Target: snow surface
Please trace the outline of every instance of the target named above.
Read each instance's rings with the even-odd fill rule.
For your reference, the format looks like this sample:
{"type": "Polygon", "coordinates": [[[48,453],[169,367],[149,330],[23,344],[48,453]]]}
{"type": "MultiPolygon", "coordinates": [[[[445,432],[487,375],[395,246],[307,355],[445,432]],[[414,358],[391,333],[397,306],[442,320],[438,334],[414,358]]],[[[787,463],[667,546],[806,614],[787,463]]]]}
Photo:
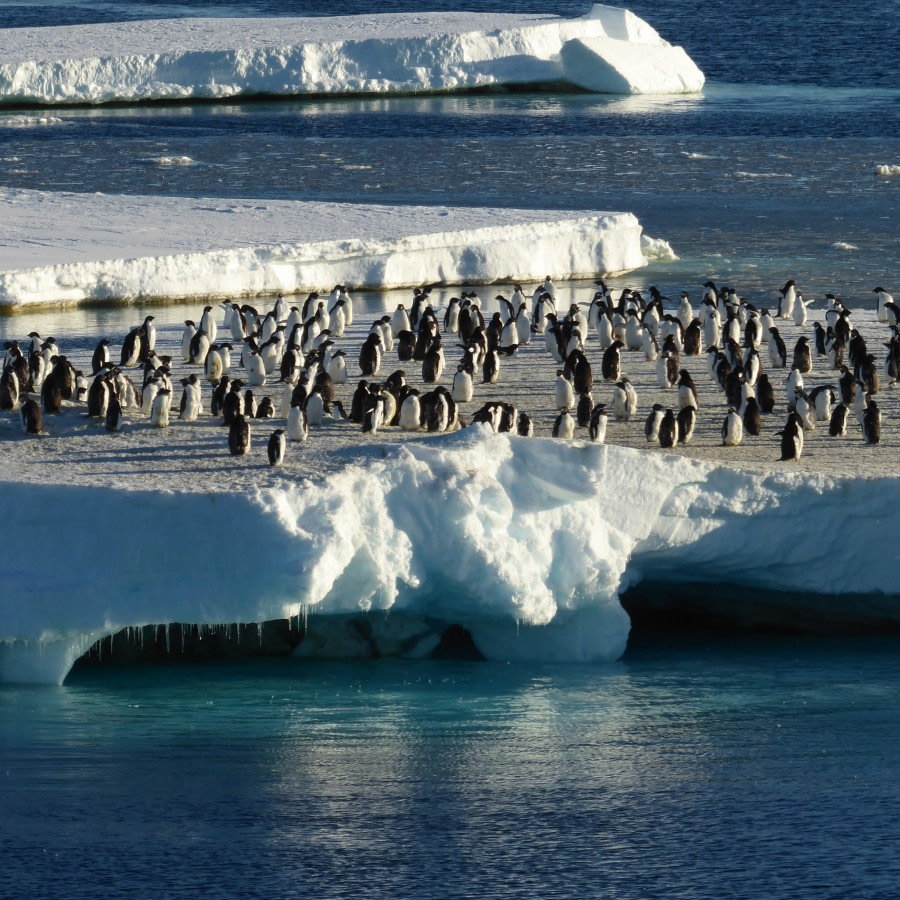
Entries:
{"type": "MultiPolygon", "coordinates": [[[[504,280],[589,277],[645,266],[639,222],[631,213],[365,205],[317,202],[133,197],[0,189],[5,238],[0,248],[0,307],[21,307],[41,303],[74,304],[90,301],[203,298],[212,300],[277,293],[289,294],[341,283],[360,288],[384,288],[432,283],[490,283],[504,280]]],[[[647,247],[656,258],[666,250],[655,242],[647,247]]]]}
{"type": "Polygon", "coordinates": [[[598,4],[584,17],[569,19],[550,16],[452,12],[309,18],[182,19],[76,26],[0,30],[0,103],[40,103],[49,104],[218,98],[258,94],[272,95],[449,91],[522,84],[568,83],[587,90],[611,93],[699,92],[705,76],[685,52],[662,39],[652,27],[627,10],[598,4]]]}

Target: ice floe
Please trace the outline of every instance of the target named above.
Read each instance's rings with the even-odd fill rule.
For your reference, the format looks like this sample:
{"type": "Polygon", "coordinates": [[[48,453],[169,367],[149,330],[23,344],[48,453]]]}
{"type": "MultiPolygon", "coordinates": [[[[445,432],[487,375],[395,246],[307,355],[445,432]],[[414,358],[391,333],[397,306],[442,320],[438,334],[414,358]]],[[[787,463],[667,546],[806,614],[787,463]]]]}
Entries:
{"type": "Polygon", "coordinates": [[[647,264],[642,245],[657,259],[672,253],[664,241],[642,244],[641,225],[632,213],[364,205],[295,201],[164,198],[0,190],[5,239],[0,249],[0,307],[21,307],[38,303],[74,304],[93,301],[193,298],[220,299],[302,291],[343,282],[358,288],[384,288],[433,283],[482,283],[545,278],[580,278],[635,269],[647,264]]]}
{"type": "Polygon", "coordinates": [[[0,103],[58,104],[210,99],[249,95],[443,92],[519,85],[566,84],[587,90],[621,94],[698,92],[705,81],[701,71],[682,49],[668,44],[651,26],[627,10],[598,4],[585,16],[572,19],[540,15],[452,12],[309,18],[183,19],[0,30],[0,103]]]}

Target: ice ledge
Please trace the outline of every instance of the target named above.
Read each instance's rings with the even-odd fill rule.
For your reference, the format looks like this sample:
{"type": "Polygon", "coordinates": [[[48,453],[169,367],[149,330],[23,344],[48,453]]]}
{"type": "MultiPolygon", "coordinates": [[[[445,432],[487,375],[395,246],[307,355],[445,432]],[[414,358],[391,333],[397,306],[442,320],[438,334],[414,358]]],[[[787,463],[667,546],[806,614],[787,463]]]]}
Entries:
{"type": "Polygon", "coordinates": [[[0,104],[27,103],[56,104],[215,99],[246,95],[443,92],[518,85],[566,82],[588,90],[619,93],[697,92],[702,88],[704,76],[683,51],[663,40],[651,26],[628,11],[598,4],[584,17],[572,19],[530,15],[463,13],[390,14],[331,18],[237,19],[180,19],[94,25],[0,30],[0,104]]]}
{"type": "Polygon", "coordinates": [[[290,483],[253,494],[177,494],[161,489],[136,491],[2,483],[0,518],[7,525],[5,553],[0,557],[0,583],[13,587],[0,596],[0,680],[59,682],[88,644],[125,628],[172,622],[208,624],[263,621],[301,615],[434,616],[470,629],[478,648],[491,659],[605,661],[621,655],[630,629],[618,595],[637,582],[729,584],[778,592],[789,603],[792,591],[822,598],[813,613],[828,622],[835,597],[869,596],[872,622],[900,622],[894,559],[884,549],[884,523],[891,520],[900,490],[898,478],[840,479],[797,473],[769,475],[625,448],[494,435],[477,425],[453,435],[407,445],[383,459],[349,465],[319,482],[290,483]],[[68,547],[68,565],[49,567],[32,563],[43,547],[68,547]],[[131,519],[141,510],[141,536],[122,541],[121,523],[131,519]],[[51,509],[54,515],[41,515],[41,541],[32,539],[33,511],[51,509]]]}
{"type": "Polygon", "coordinates": [[[4,242],[0,250],[0,308],[35,304],[76,304],[84,302],[190,298],[212,300],[304,291],[338,283],[378,289],[440,283],[484,284],[501,281],[542,281],[548,273],[558,279],[584,278],[631,270],[645,265],[639,220],[629,213],[364,205],[310,202],[135,197],[0,190],[0,205],[4,218],[4,242]]]}

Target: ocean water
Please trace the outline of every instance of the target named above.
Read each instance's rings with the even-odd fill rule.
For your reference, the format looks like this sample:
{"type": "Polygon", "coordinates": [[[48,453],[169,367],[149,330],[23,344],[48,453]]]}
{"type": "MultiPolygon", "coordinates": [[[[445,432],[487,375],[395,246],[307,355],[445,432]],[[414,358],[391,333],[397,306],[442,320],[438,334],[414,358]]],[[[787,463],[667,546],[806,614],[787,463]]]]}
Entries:
{"type": "MultiPolygon", "coordinates": [[[[455,897],[893,897],[900,889],[894,837],[898,792],[893,766],[900,729],[900,650],[895,639],[795,637],[692,632],[678,637],[636,634],[623,661],[607,667],[520,667],[439,662],[314,663],[291,660],[134,668],[107,666],[76,670],[59,689],[0,687],[0,895],[14,897],[156,896],[455,897]]],[[[652,236],[669,239],[680,258],[631,275],[635,284],[694,290],[709,277],[761,298],[793,276],[808,297],[831,291],[853,305],[869,305],[874,285],[900,290],[900,179],[875,176],[877,163],[900,164],[900,69],[897,65],[898,17],[888,2],[773,2],[764,7],[643,1],[630,7],[694,57],[710,80],[699,97],[624,98],[526,93],[370,100],[293,101],[0,112],[0,185],[57,190],[632,210],[652,236]],[[190,156],[191,166],[163,166],[161,157],[190,156]]],[[[371,11],[363,3],[35,2],[0,5],[0,28],[162,16],[339,14],[371,11]]],[[[90,309],[75,313],[41,312],[38,331],[69,335],[84,348],[134,318],[133,311],[90,309]]],[[[581,14],[583,3],[443,3],[427,6],[581,14]]],[[[0,321],[2,337],[20,336],[25,318],[0,321]]],[[[380,3],[382,12],[422,8],[421,3],[380,3]]]]}
{"type": "Polygon", "coordinates": [[[900,884],[895,817],[900,790],[893,775],[898,732],[900,659],[896,640],[746,639],[696,635],[685,642],[644,640],[615,665],[599,667],[389,662],[330,664],[287,661],[79,672],[60,689],[5,688],[0,691],[0,747],[4,826],[0,836],[5,896],[262,897],[893,897],[900,884]]]}

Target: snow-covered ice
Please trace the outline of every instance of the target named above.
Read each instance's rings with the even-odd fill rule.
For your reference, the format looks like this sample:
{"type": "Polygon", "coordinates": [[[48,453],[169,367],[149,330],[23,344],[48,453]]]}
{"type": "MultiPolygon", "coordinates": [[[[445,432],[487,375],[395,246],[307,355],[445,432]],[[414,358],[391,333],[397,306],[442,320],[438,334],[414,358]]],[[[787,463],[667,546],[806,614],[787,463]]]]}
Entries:
{"type": "MultiPolygon", "coordinates": [[[[321,615],[368,612],[375,630],[416,617],[463,625],[488,658],[593,661],[615,660],[624,650],[630,623],[618,600],[620,591],[637,581],[731,583],[753,588],[821,594],[824,621],[830,598],[845,594],[888,595],[874,614],[897,622],[895,561],[884,547],[884,524],[895,519],[897,479],[840,479],[797,473],[769,475],[628,448],[493,435],[485,425],[409,445],[341,467],[323,479],[281,482],[255,491],[178,492],[164,489],[177,447],[158,456],[159,490],[129,490],[4,482],[0,501],[5,546],[1,561],[0,680],[58,682],[90,644],[125,627],[167,622],[219,623],[263,621],[307,614],[322,629],[321,615]]],[[[220,477],[227,479],[229,466],[222,457],[220,477]]]]}
{"type": "MultiPolygon", "coordinates": [[[[304,617],[309,629],[298,653],[323,656],[378,652],[428,653],[450,623],[468,628],[480,650],[491,659],[597,661],[614,659],[623,651],[630,626],[618,598],[635,584],[709,583],[776,592],[767,601],[790,611],[795,593],[807,598],[806,622],[900,622],[894,561],[884,540],[896,519],[900,482],[890,471],[898,446],[898,400],[888,388],[879,395],[885,430],[880,446],[864,446],[855,422],[848,438],[829,438],[824,423],[807,437],[803,459],[779,464],[776,431],[784,422],[784,402],[778,378],[779,406],[760,436],[731,449],[721,447],[722,396],[705,373],[705,359],[682,359],[697,379],[700,409],[695,440],[674,454],[647,448],[641,420],[652,402],[673,403],[674,396],[656,385],[656,366],[636,350],[623,361],[639,392],[639,422],[609,422],[606,446],[550,440],[555,363],[537,339],[504,363],[500,384],[479,386],[463,417],[488,399],[505,398],[533,417],[537,438],[495,435],[482,425],[439,436],[385,429],[373,439],[345,421],[327,419],[304,444],[291,444],[284,466],[273,470],[264,463],[264,439],[282,420],[255,421],[251,456],[230,458],[220,420],[173,421],[167,430],[152,428],[138,412],[128,412],[126,430],[110,435],[79,406],[46,418],[42,437],[25,437],[14,413],[0,413],[0,518],[4,551],[0,558],[0,680],[59,682],[77,657],[103,636],[151,624],[186,623],[213,625],[304,617]],[[370,633],[364,642],[346,622],[364,616],[370,633]]],[[[158,331],[159,352],[176,354],[175,377],[190,371],[176,361],[183,307],[158,331]]],[[[341,342],[352,359],[371,323],[360,315],[341,342]]],[[[872,313],[858,312],[853,320],[875,347],[878,326],[872,313]]],[[[820,361],[807,386],[833,380],[820,361]]],[[[85,366],[92,343],[83,341],[72,362],[85,366]]],[[[337,390],[347,406],[358,376],[337,390]]],[[[792,340],[803,328],[783,321],[782,333],[792,340]]],[[[609,403],[609,386],[596,385],[595,400],[609,403]]],[[[272,383],[255,394],[279,397],[283,389],[272,383]]],[[[416,363],[404,364],[410,383],[419,384],[416,363]]],[[[29,331],[16,315],[7,334],[29,331]]],[[[596,335],[585,349],[597,361],[596,335]]],[[[383,372],[399,365],[389,354],[383,372]]],[[[448,292],[435,291],[439,310],[448,292]]]]}
{"type": "MultiPolygon", "coordinates": [[[[90,301],[202,298],[210,300],[305,291],[342,282],[357,288],[385,288],[433,283],[489,283],[507,280],[592,277],[597,274],[627,271],[645,265],[640,224],[631,213],[365,205],[299,201],[196,199],[43,192],[0,189],[5,235],[0,251],[0,307],[20,307],[42,303],[73,304],[90,301]]],[[[646,245],[655,258],[672,250],[657,240],[646,245]]]]}
{"type": "Polygon", "coordinates": [[[551,16],[464,12],[397,14],[310,18],[179,19],[93,25],[0,30],[0,103],[78,103],[219,98],[257,94],[280,95],[354,93],[440,92],[528,84],[567,83],[586,90],[618,94],[698,92],[704,84],[703,73],[681,48],[671,46],[648,24],[627,10],[597,4],[583,17],[568,19],[551,16]]]}

